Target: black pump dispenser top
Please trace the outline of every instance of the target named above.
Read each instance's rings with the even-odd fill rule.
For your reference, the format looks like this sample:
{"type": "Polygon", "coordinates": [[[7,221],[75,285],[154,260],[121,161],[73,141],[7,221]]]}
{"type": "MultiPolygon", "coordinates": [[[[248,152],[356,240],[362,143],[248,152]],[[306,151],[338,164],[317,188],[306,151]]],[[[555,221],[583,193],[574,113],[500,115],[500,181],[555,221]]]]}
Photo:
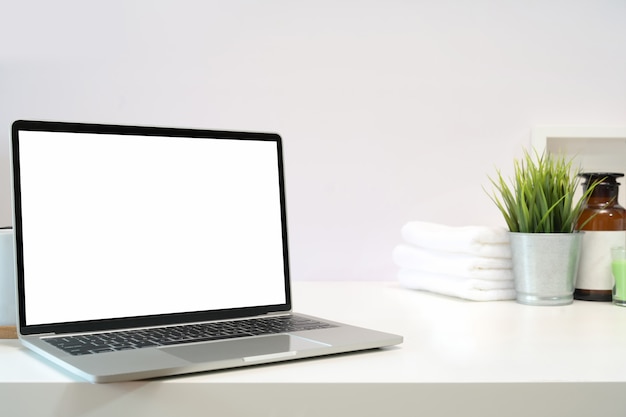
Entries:
{"type": "Polygon", "coordinates": [[[586,186],[595,183],[610,185],[620,185],[617,182],[617,178],[624,177],[624,173],[603,173],[591,172],[589,173],[580,173],[579,176],[584,178],[585,182],[581,185],[586,186]]]}

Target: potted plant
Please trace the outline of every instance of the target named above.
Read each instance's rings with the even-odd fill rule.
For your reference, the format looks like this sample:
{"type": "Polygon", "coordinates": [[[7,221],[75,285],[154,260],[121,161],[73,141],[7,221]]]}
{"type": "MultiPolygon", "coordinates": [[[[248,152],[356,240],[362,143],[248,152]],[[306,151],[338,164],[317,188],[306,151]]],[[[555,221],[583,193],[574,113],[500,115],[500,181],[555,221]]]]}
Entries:
{"type": "Polygon", "coordinates": [[[534,305],[563,305],[572,303],[575,283],[580,255],[582,232],[577,232],[576,225],[587,198],[594,189],[590,186],[579,199],[575,200],[575,194],[580,182],[580,169],[574,169],[573,160],[561,155],[525,151],[522,158],[514,161],[514,175],[508,183],[498,169],[496,179],[489,177],[494,189],[490,196],[504,217],[510,232],[510,241],[512,253],[513,272],[518,303],[534,305]]]}

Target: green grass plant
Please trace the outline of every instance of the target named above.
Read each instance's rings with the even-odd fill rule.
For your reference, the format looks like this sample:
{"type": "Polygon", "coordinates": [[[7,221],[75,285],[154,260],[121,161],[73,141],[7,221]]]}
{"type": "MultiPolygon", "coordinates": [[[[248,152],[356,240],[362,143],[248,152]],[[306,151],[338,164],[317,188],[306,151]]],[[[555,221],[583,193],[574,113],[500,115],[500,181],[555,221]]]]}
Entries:
{"type": "Polygon", "coordinates": [[[514,174],[509,184],[498,169],[496,178],[488,177],[495,189],[490,196],[502,214],[510,231],[525,233],[570,233],[575,231],[578,219],[584,207],[584,203],[595,187],[593,184],[587,188],[580,199],[574,201],[575,192],[580,182],[580,168],[574,169],[573,160],[561,155],[557,155],[545,152],[540,154],[535,150],[531,153],[525,149],[523,157],[514,161],[514,174]]]}

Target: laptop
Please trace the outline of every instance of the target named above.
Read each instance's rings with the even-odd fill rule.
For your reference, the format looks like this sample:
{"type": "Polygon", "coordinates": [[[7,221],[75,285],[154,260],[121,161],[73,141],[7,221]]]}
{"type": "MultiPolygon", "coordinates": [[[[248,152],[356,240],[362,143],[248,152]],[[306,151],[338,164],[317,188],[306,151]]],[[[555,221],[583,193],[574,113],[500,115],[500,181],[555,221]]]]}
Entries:
{"type": "Polygon", "coordinates": [[[279,134],[20,120],[12,125],[12,174],[18,305],[18,335],[23,344],[42,356],[92,383],[143,379],[216,370],[392,346],[403,342],[399,335],[357,327],[293,312],[289,271],[282,145],[279,134]]]}

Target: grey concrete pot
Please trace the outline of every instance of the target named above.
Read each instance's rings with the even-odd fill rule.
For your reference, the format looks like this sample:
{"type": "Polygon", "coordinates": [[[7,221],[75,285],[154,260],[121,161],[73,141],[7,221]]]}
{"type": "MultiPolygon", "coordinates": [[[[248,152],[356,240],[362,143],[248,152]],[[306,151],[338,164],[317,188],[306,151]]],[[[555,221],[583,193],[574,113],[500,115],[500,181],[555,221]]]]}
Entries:
{"type": "Polygon", "coordinates": [[[583,233],[517,233],[511,232],[510,239],[512,253],[513,273],[517,295],[516,301],[522,304],[551,306],[572,304],[581,250],[581,245],[583,233]]]}

